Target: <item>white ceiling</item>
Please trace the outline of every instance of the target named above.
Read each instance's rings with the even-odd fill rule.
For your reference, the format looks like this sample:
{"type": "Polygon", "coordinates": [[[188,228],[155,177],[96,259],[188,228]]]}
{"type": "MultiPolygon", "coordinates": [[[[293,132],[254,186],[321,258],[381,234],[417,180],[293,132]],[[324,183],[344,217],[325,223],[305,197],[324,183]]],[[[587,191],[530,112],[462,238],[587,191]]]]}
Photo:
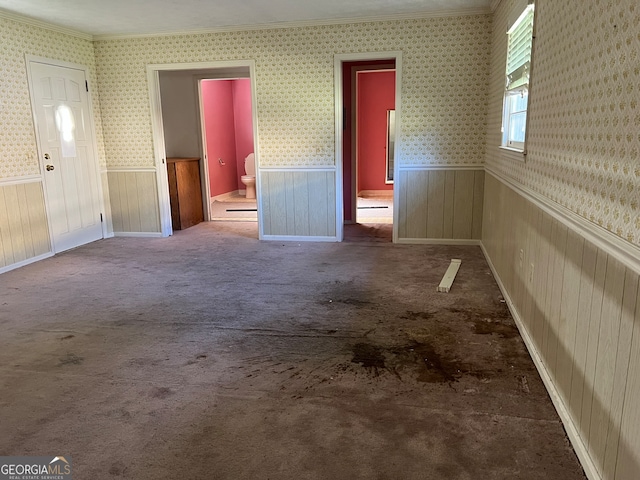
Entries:
{"type": "Polygon", "coordinates": [[[95,36],[151,34],[210,30],[233,27],[262,26],[285,23],[334,21],[348,19],[360,20],[368,18],[388,17],[409,15],[446,14],[457,11],[468,11],[473,14],[489,10],[491,0],[0,0],[0,9],[95,36]]]}

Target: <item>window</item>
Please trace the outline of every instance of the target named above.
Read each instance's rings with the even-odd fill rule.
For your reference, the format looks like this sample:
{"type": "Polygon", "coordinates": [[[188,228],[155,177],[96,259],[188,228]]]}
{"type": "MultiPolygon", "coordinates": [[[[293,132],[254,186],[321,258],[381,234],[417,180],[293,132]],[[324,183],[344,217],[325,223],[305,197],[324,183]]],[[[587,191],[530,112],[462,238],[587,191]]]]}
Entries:
{"type": "Polygon", "coordinates": [[[64,104],[60,104],[56,109],[55,114],[55,120],[56,126],[60,135],[61,149],[62,156],[65,158],[71,158],[76,157],[76,144],[74,136],[75,124],[74,115],[72,109],[68,106],[64,104]]]}
{"type": "Polygon", "coordinates": [[[502,132],[502,146],[519,150],[525,150],[528,96],[533,34],[534,8],[533,3],[529,3],[520,16],[513,24],[507,33],[508,37],[508,44],[506,68],[506,85],[504,97],[502,132]]]}

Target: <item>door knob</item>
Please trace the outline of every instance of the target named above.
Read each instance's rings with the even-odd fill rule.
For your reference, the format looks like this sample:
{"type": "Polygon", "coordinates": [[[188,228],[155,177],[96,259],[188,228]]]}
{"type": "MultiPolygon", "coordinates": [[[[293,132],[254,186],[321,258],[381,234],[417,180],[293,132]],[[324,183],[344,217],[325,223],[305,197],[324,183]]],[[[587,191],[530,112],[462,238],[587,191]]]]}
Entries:
{"type": "Polygon", "coordinates": [[[55,167],[52,165],[46,165],[46,167],[45,167],[47,171],[51,171],[54,170],[55,167]]]}
{"type": "Polygon", "coordinates": [[[50,155],[47,153],[45,153],[44,156],[45,159],[48,160],[50,159],[50,155]]]}

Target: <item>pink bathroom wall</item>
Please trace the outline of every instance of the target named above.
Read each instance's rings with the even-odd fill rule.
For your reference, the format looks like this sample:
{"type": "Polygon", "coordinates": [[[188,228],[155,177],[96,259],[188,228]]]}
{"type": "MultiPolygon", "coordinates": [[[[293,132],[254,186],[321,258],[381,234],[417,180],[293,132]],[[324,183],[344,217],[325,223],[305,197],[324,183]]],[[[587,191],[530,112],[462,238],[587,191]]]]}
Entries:
{"type": "Polygon", "coordinates": [[[233,102],[234,106],[235,135],[237,168],[237,189],[243,189],[246,187],[241,183],[240,176],[245,175],[244,166],[244,160],[247,155],[254,152],[254,144],[252,114],[251,79],[238,79],[232,81],[233,102]]]}
{"type": "Polygon", "coordinates": [[[393,190],[393,184],[385,184],[387,121],[387,111],[395,109],[395,71],[375,71],[373,72],[359,72],[358,77],[358,107],[357,141],[358,155],[358,192],[365,190],[393,190]]]}
{"type": "Polygon", "coordinates": [[[203,80],[201,88],[202,93],[203,113],[204,118],[209,172],[210,191],[211,197],[234,191],[238,189],[237,168],[236,139],[234,114],[233,87],[232,80],[203,80]],[[222,159],[224,165],[221,165],[218,159],[222,159]]]}

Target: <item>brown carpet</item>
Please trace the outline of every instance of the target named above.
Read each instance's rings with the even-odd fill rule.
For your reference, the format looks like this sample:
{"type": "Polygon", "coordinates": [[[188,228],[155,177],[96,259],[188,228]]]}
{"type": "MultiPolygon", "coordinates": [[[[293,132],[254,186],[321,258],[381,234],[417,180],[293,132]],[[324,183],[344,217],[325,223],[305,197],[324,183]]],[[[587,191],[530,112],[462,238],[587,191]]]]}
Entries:
{"type": "Polygon", "coordinates": [[[478,247],[408,246],[364,240],[341,243],[260,242],[254,238],[256,224],[209,222],[184,230],[167,239],[116,238],[100,241],[0,276],[0,452],[4,455],[70,455],[76,479],[106,479],[580,479],[584,476],[552,405],[478,247]],[[438,294],[435,289],[453,256],[463,262],[450,294],[438,294]]]}

